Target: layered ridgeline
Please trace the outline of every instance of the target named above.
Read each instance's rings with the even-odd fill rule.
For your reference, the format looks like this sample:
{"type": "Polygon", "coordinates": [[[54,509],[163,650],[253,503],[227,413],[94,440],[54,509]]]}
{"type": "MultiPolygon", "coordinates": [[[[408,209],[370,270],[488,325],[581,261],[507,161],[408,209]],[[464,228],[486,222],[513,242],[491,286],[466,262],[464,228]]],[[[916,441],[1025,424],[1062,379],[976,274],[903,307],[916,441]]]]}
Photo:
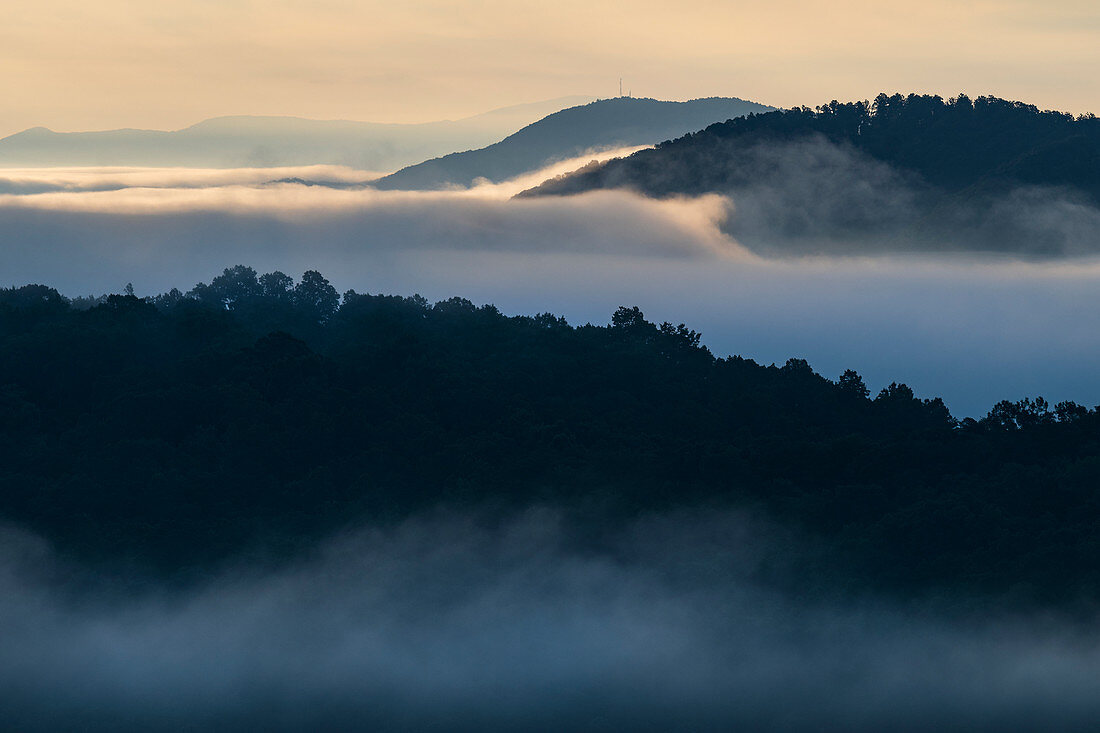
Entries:
{"type": "Polygon", "coordinates": [[[60,133],[40,126],[0,139],[0,167],[93,166],[263,167],[323,164],[344,165],[371,171],[386,171],[449,152],[487,144],[553,112],[590,100],[586,97],[569,97],[510,107],[463,119],[415,124],[392,124],[346,121],[325,121],[286,117],[239,116],[214,118],[177,131],[136,130],[132,129],[60,133]]]}
{"type": "Polygon", "coordinates": [[[0,518],[44,537],[67,557],[81,563],[112,563],[172,575],[200,572],[249,552],[267,558],[293,557],[341,529],[383,523],[442,505],[507,513],[535,505],[560,507],[577,542],[594,547],[640,514],[698,508],[758,511],[807,541],[795,562],[761,568],[763,582],[792,585],[801,595],[844,590],[1068,608],[1100,599],[1100,500],[1095,479],[1100,457],[1100,412],[1067,402],[1052,408],[1040,399],[998,403],[983,420],[955,421],[940,400],[917,399],[906,385],[892,384],[873,396],[853,370],[828,380],[799,358],[768,367],[737,356],[715,358],[686,325],[652,324],[635,308],[619,308],[608,325],[575,327],[550,314],[512,317],[457,297],[433,304],[421,298],[338,292],[316,271],[297,281],[236,266],[207,284],[146,299],[125,295],[71,301],[40,284],[0,291],[0,518]]]}
{"type": "Polygon", "coordinates": [[[1100,121],[1090,115],[1077,117],[991,97],[881,96],[871,102],[839,103],[770,112],[722,122],[625,158],[592,165],[523,193],[528,196],[572,194],[599,189],[624,188],[657,197],[719,193],[731,195],[734,205],[728,229],[753,248],[793,251],[825,251],[843,249],[995,250],[1036,256],[1100,252],[1100,121]]]}
{"type": "Polygon", "coordinates": [[[628,97],[618,97],[571,108],[554,113],[487,147],[448,155],[411,166],[373,182],[372,186],[383,189],[424,190],[469,187],[479,180],[499,182],[584,154],[623,147],[654,144],[713,123],[773,109],[764,105],[735,98],[709,98],[680,102],[628,97]]]}

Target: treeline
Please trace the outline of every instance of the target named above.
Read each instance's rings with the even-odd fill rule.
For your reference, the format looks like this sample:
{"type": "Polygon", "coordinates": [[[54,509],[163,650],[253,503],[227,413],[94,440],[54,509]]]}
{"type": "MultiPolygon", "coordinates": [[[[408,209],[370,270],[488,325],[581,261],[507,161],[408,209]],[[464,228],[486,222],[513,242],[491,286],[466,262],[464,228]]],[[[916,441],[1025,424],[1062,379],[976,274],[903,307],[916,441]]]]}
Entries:
{"type": "Polygon", "coordinates": [[[608,325],[572,326],[554,315],[510,316],[458,297],[432,304],[422,298],[337,292],[318,272],[308,272],[299,280],[238,266],[195,288],[143,299],[125,293],[75,307],[55,290],[37,284],[0,291],[0,513],[6,522],[40,533],[69,557],[83,562],[122,564],[182,577],[246,553],[288,558],[344,527],[395,520],[435,506],[473,506],[508,512],[537,502],[562,507],[588,537],[615,530],[625,516],[686,506],[747,507],[809,534],[825,549],[801,569],[806,582],[903,594],[954,593],[1060,606],[1100,599],[1100,412],[1068,402],[1052,407],[1040,399],[998,403],[985,419],[956,421],[939,399],[918,399],[906,385],[893,384],[873,396],[854,371],[826,380],[799,358],[768,367],[737,356],[716,359],[687,325],[649,323],[637,308],[619,308],[608,325]]]}
{"type": "Polygon", "coordinates": [[[590,167],[530,190],[526,195],[565,194],[601,188],[630,188],[656,196],[724,191],[750,182],[759,171],[744,162],[746,148],[761,145],[780,145],[813,137],[842,145],[917,176],[926,183],[955,193],[966,189],[999,190],[1018,185],[1070,187],[1100,201],[1100,122],[1092,115],[1075,116],[989,96],[971,99],[964,94],[947,100],[935,95],[878,95],[873,101],[833,102],[816,108],[802,107],[757,114],[720,123],[625,158],[590,167]]]}

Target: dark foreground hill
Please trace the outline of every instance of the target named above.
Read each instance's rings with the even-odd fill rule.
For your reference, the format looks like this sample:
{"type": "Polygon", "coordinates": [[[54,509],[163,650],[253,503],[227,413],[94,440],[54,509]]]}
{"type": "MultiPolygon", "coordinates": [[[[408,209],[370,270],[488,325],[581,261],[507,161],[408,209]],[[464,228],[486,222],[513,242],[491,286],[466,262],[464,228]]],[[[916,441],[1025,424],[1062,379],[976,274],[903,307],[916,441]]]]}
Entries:
{"type": "Polygon", "coordinates": [[[1078,117],[992,97],[942,99],[937,96],[880,95],[872,102],[838,103],[776,111],[723,122],[625,158],[594,165],[542,185],[521,195],[561,195],[608,188],[624,188],[659,197],[717,192],[733,195],[735,212],[729,227],[752,246],[806,250],[825,249],[868,239],[872,248],[991,250],[1040,255],[1097,252],[1100,193],[1100,121],[1090,115],[1078,117]]]}
{"type": "Polygon", "coordinates": [[[384,189],[426,190],[469,186],[479,179],[500,182],[594,150],[654,144],[716,122],[773,109],[764,105],[735,98],[709,98],[678,102],[642,98],[620,97],[590,103],[556,112],[485,148],[450,154],[411,166],[376,181],[371,185],[384,189]]]}
{"type": "Polygon", "coordinates": [[[906,385],[893,384],[872,397],[854,371],[826,380],[800,359],[769,367],[739,357],[715,358],[687,326],[649,323],[637,309],[620,308],[607,326],[573,326],[550,314],[510,317],[459,298],[431,304],[420,298],[336,292],[317,272],[307,272],[300,282],[238,266],[206,285],[145,300],[124,294],[76,304],[39,285],[0,291],[0,514],[5,522],[44,536],[68,558],[84,563],[120,563],[175,577],[200,571],[247,552],[290,558],[344,527],[391,521],[437,505],[515,510],[534,504],[561,507],[586,543],[640,512],[688,507],[737,507],[756,511],[812,539],[818,548],[793,570],[769,579],[808,592],[823,589],[871,590],[904,596],[941,594],[1047,607],[1071,607],[1100,599],[1100,412],[1065,402],[1051,409],[1043,400],[999,403],[984,420],[956,422],[940,400],[918,400],[906,385]]]}

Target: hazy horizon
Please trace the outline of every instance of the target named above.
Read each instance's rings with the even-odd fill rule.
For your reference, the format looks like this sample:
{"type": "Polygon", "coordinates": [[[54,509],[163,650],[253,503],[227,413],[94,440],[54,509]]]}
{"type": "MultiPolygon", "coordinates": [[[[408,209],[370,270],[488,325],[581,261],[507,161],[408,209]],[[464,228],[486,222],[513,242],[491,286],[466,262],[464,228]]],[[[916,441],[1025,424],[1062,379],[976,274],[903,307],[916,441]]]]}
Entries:
{"type": "Polygon", "coordinates": [[[616,96],[619,82],[636,96],[678,100],[708,96],[736,96],[782,107],[872,97],[880,91],[991,94],[1076,113],[1095,111],[1100,85],[1092,72],[1100,55],[1092,36],[1100,21],[1096,4],[1070,0],[1051,3],[1023,0],[1005,4],[932,2],[916,6],[844,2],[824,7],[802,0],[761,5],[700,0],[677,8],[654,2],[559,3],[549,8],[491,0],[474,8],[426,0],[400,4],[291,1],[262,8],[245,0],[180,2],[151,6],[131,0],[110,0],[91,6],[71,0],[12,0],[8,12],[21,20],[0,31],[0,61],[19,72],[0,79],[0,95],[21,103],[0,108],[0,136],[38,125],[62,131],[122,128],[176,129],[205,118],[238,114],[401,122],[462,118],[502,106],[569,95],[616,96]]]}
{"type": "Polygon", "coordinates": [[[199,117],[176,127],[137,127],[130,125],[115,127],[87,129],[58,129],[45,124],[34,125],[9,133],[0,134],[0,139],[34,128],[45,128],[57,133],[109,132],[126,130],[164,132],[178,132],[209,122],[242,118],[250,118],[258,120],[298,120],[322,123],[347,123],[352,124],[409,126],[464,122],[503,113],[521,114],[524,108],[536,108],[560,102],[569,106],[584,104],[588,101],[599,101],[596,96],[580,94],[568,94],[551,98],[533,99],[512,104],[501,105],[459,116],[419,119],[407,121],[397,121],[386,119],[364,119],[312,117],[305,114],[264,114],[260,113],[214,114],[199,117]]]}

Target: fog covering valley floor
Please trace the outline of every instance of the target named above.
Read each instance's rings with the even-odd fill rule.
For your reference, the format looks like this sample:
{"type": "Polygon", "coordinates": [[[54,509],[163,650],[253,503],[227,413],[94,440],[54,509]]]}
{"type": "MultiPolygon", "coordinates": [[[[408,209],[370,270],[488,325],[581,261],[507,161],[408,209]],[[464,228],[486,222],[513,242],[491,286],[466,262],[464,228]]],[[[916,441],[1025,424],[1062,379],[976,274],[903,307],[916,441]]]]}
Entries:
{"type": "Polygon", "coordinates": [[[610,529],[599,552],[576,544],[558,512],[536,507],[499,523],[465,512],[429,512],[394,525],[350,531],[300,560],[273,569],[252,562],[231,566],[186,589],[95,580],[91,588],[73,591],[75,572],[25,533],[4,531],[0,605],[5,651],[0,657],[1,704],[7,726],[23,731],[216,730],[712,730],[995,731],[1091,730],[1096,718],[1099,645],[1090,628],[1036,615],[985,615],[968,621],[935,605],[778,592],[758,579],[760,565],[791,555],[789,534],[740,512],[681,511],[644,514],[610,529]]]}
{"type": "Polygon", "coordinates": [[[1097,644],[1093,624],[1099,588],[1095,470],[1100,460],[1100,412],[1070,402],[1003,401],[981,420],[957,421],[939,399],[920,399],[899,383],[871,395],[855,371],[827,380],[798,358],[776,367],[712,355],[688,325],[654,324],[632,306],[615,310],[607,326],[572,326],[556,315],[512,316],[470,302],[337,292],[318,271],[293,278],[237,266],[186,292],[69,301],[45,285],[0,290],[0,467],[4,550],[0,704],[21,729],[384,728],[775,729],[955,729],[1087,729],[1097,714],[1097,644]]]}

